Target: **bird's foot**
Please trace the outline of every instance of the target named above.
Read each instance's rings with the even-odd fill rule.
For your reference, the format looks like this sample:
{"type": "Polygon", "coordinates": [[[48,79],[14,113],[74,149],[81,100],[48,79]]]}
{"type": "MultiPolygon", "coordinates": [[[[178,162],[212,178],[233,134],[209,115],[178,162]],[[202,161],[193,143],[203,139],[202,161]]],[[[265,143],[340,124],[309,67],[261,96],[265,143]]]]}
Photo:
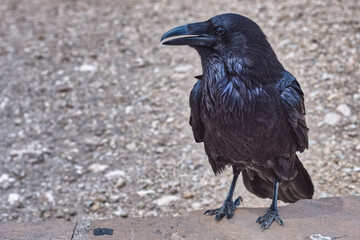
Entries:
{"type": "Polygon", "coordinates": [[[284,226],[284,224],[282,220],[279,216],[278,214],[278,210],[277,209],[269,208],[266,213],[265,215],[259,217],[256,222],[260,224],[261,224],[261,229],[268,229],[275,220],[280,226],[284,226]]]}
{"type": "Polygon", "coordinates": [[[215,218],[216,222],[217,221],[221,220],[225,215],[227,219],[228,219],[232,218],[237,207],[238,206],[239,206],[242,199],[243,198],[239,197],[234,201],[225,201],[222,207],[219,208],[206,210],[204,213],[204,215],[208,214],[209,215],[216,215],[215,218]]]}

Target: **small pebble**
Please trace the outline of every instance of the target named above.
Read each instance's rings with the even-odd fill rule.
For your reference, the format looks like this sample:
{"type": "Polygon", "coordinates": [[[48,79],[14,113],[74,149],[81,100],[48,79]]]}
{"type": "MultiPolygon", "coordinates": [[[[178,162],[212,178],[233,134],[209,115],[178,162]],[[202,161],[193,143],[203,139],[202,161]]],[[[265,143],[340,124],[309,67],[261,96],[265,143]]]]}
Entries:
{"type": "Polygon", "coordinates": [[[326,113],[324,117],[324,123],[329,125],[332,126],[336,125],[341,119],[341,116],[339,114],[332,112],[328,112],[330,113],[326,113]]]}
{"type": "Polygon", "coordinates": [[[96,173],[101,172],[102,172],[108,168],[109,167],[108,165],[100,164],[95,163],[95,164],[90,165],[88,168],[88,170],[96,173]]]}
{"type": "Polygon", "coordinates": [[[119,216],[125,218],[127,218],[129,213],[128,211],[120,207],[115,211],[112,213],[116,216],[119,216]]]}
{"type": "Polygon", "coordinates": [[[335,109],[343,115],[347,117],[351,116],[351,109],[347,106],[349,105],[343,104],[341,104],[335,109]]]}
{"type": "Polygon", "coordinates": [[[191,64],[184,64],[180,65],[177,65],[179,66],[175,67],[174,71],[180,73],[185,73],[191,70],[193,67],[191,64]]]}
{"type": "Polygon", "coordinates": [[[172,202],[176,201],[180,199],[178,196],[170,195],[165,195],[158,199],[153,202],[159,206],[164,206],[170,204],[172,202]]]}
{"type": "Polygon", "coordinates": [[[116,183],[116,187],[119,188],[121,188],[125,186],[126,184],[126,183],[125,179],[121,178],[119,178],[116,183]]]}
{"type": "Polygon", "coordinates": [[[13,205],[20,200],[20,195],[17,193],[10,193],[8,196],[8,201],[10,205],[13,205]]]}
{"type": "Polygon", "coordinates": [[[114,170],[109,172],[105,174],[105,177],[108,179],[115,179],[126,176],[126,173],[122,170],[116,169],[118,170],[114,170]]]}
{"type": "Polygon", "coordinates": [[[182,194],[182,195],[184,199],[188,199],[193,198],[193,194],[190,192],[187,191],[182,194]]]}
{"type": "Polygon", "coordinates": [[[97,71],[97,67],[94,65],[86,64],[84,64],[79,67],[79,71],[84,72],[95,72],[97,71]]]}

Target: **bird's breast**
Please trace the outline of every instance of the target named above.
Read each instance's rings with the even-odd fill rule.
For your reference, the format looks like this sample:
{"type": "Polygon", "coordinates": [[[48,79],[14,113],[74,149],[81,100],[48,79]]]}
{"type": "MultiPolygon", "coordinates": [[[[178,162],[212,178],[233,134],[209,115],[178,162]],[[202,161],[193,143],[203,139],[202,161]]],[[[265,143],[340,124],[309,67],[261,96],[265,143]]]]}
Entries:
{"type": "Polygon", "coordinates": [[[275,94],[269,94],[265,88],[261,85],[251,88],[247,87],[245,83],[235,76],[232,76],[216,82],[212,81],[205,83],[202,89],[202,104],[205,117],[215,122],[219,121],[225,123],[230,124],[234,123],[242,125],[245,127],[249,124],[253,125],[253,123],[260,123],[265,120],[272,122],[274,116],[272,111],[276,109],[277,101],[276,96],[271,96],[275,94]]]}

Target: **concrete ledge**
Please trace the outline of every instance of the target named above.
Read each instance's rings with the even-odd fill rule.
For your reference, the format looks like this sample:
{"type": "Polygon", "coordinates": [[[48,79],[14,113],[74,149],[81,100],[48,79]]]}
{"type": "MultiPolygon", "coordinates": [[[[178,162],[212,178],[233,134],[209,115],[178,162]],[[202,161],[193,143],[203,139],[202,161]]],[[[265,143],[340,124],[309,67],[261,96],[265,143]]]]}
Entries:
{"type": "Polygon", "coordinates": [[[0,224],[0,239],[17,239],[21,240],[36,239],[50,239],[54,240],[67,239],[115,240],[124,239],[227,239],[314,239],[318,240],[343,239],[360,239],[360,197],[351,196],[347,197],[326,198],[314,200],[303,200],[291,205],[279,207],[279,213],[285,223],[285,227],[281,227],[275,222],[267,231],[261,231],[258,224],[254,222],[259,215],[264,215],[266,208],[238,208],[234,216],[231,220],[214,221],[213,217],[204,216],[202,211],[194,211],[183,217],[141,218],[125,219],[121,218],[91,221],[87,220],[80,221],[77,225],[66,222],[52,221],[37,225],[23,224],[0,224]]]}
{"type": "Polygon", "coordinates": [[[326,198],[315,200],[301,200],[294,204],[279,208],[279,213],[285,223],[285,227],[281,227],[275,222],[267,231],[261,231],[258,224],[255,222],[259,215],[263,215],[267,210],[264,208],[238,208],[234,216],[231,220],[223,220],[219,222],[215,222],[213,217],[204,216],[202,211],[191,212],[188,216],[175,218],[167,217],[162,218],[126,219],[119,219],[99,220],[93,222],[90,231],[90,239],[96,240],[105,239],[183,239],[305,239],[320,239],[324,240],[337,239],[360,239],[360,197],[345,197],[341,198],[326,198]],[[96,228],[108,228],[114,230],[113,235],[94,236],[92,233],[96,228]]]}
{"type": "Polygon", "coordinates": [[[0,224],[0,240],[61,240],[68,240],[72,238],[74,228],[75,224],[70,222],[59,220],[55,220],[53,221],[49,221],[35,224],[25,223],[12,223],[0,224]]]}

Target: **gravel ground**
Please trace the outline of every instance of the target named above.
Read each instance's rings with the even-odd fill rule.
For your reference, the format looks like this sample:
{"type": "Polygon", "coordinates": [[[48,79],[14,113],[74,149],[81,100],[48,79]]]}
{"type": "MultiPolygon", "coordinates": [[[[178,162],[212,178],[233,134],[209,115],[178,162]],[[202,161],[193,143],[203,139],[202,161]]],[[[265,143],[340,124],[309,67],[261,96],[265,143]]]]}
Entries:
{"type": "MultiPolygon", "coordinates": [[[[161,35],[172,27],[191,22],[204,20],[223,12],[236,12],[249,17],[258,23],[267,35],[284,66],[297,77],[306,95],[307,119],[310,130],[310,149],[300,155],[316,186],[315,198],[333,196],[360,194],[360,113],[360,23],[359,18],[360,2],[356,0],[338,1],[275,1],[214,1],[125,1],[105,0],[101,1],[39,0],[26,1],[2,0],[0,4],[0,202],[0,222],[17,221],[40,221],[53,218],[62,218],[73,221],[86,216],[97,218],[183,215],[192,210],[219,206],[224,199],[231,180],[231,170],[220,176],[214,177],[201,145],[194,142],[189,124],[188,94],[195,81],[193,76],[201,74],[200,61],[195,51],[185,47],[163,47],[159,42],[161,35]]],[[[241,206],[250,207],[268,206],[269,201],[260,199],[246,192],[242,184],[238,184],[236,195],[241,194],[244,200],[241,206]]]]}

